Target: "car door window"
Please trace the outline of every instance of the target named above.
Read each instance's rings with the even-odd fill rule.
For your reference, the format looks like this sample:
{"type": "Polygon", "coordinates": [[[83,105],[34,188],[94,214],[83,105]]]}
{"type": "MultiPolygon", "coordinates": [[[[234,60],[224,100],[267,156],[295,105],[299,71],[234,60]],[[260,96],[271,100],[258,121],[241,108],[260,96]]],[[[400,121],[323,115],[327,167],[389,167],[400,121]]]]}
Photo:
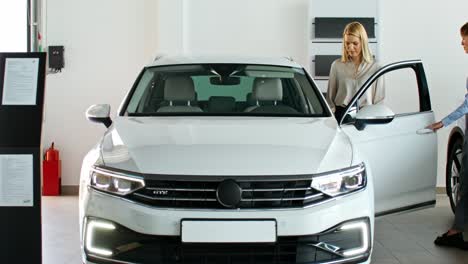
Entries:
{"type": "Polygon", "coordinates": [[[431,104],[425,74],[422,63],[415,61],[402,61],[404,62],[393,63],[385,66],[380,69],[364,83],[361,88],[350,101],[347,111],[348,115],[341,120],[340,124],[351,123],[355,122],[354,117],[358,111],[367,106],[358,105],[362,100],[363,96],[367,96],[374,86],[375,82],[384,80],[385,84],[385,99],[378,104],[383,104],[392,110],[396,116],[403,115],[414,114],[431,110],[431,104]]]}
{"type": "Polygon", "coordinates": [[[403,114],[410,114],[420,112],[420,108],[418,88],[418,84],[415,71],[411,68],[404,68],[389,72],[385,74],[385,87],[387,87],[385,94],[385,98],[382,103],[388,106],[396,115],[403,114]]]}

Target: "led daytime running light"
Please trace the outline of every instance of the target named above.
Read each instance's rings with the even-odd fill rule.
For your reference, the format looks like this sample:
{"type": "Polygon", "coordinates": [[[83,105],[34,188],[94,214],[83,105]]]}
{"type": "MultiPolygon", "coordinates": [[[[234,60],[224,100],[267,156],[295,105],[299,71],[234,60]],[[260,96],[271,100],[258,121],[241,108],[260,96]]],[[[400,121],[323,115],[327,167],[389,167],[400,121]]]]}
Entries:
{"type": "Polygon", "coordinates": [[[111,223],[93,220],[90,220],[87,225],[86,236],[86,249],[91,253],[92,253],[104,256],[112,256],[113,252],[111,250],[100,248],[98,248],[93,245],[93,241],[94,233],[96,229],[111,230],[115,230],[116,226],[115,225],[111,223]]]}
{"type": "Polygon", "coordinates": [[[368,224],[365,222],[354,222],[356,223],[351,223],[343,225],[340,229],[341,230],[346,230],[359,229],[361,232],[362,243],[361,247],[347,250],[343,252],[343,255],[348,257],[351,256],[359,255],[366,252],[368,250],[369,246],[369,241],[368,224]]]}

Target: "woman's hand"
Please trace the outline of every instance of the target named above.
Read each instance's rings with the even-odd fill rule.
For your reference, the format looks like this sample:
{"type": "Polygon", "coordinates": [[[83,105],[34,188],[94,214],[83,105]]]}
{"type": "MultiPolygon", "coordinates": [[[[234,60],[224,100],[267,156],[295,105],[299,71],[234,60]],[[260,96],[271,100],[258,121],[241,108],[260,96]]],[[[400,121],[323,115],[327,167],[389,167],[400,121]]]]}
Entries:
{"type": "Polygon", "coordinates": [[[437,122],[427,126],[426,128],[431,129],[435,132],[439,129],[443,127],[443,123],[439,121],[440,122],[437,122]]]}

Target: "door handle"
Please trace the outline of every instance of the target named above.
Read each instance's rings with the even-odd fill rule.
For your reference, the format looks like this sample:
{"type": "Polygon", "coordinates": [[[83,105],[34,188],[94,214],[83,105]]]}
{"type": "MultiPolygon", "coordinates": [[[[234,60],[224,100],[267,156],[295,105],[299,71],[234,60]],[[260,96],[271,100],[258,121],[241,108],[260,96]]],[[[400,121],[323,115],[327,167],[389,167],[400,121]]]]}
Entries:
{"type": "Polygon", "coordinates": [[[424,129],[420,129],[415,132],[419,135],[434,133],[435,132],[431,129],[427,128],[422,128],[424,129]]]}

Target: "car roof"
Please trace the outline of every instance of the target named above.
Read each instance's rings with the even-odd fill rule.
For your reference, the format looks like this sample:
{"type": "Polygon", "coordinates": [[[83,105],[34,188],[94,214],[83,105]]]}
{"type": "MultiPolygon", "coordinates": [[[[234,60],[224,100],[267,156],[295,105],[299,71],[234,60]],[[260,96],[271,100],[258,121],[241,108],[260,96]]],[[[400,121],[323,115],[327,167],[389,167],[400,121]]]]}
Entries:
{"type": "Polygon", "coordinates": [[[148,67],[157,66],[173,65],[190,64],[252,64],[265,65],[284,66],[298,68],[302,68],[302,66],[297,63],[290,58],[284,57],[257,57],[227,56],[225,55],[221,56],[207,55],[209,56],[195,55],[172,55],[168,56],[158,56],[153,62],[148,65],[148,67]]]}

